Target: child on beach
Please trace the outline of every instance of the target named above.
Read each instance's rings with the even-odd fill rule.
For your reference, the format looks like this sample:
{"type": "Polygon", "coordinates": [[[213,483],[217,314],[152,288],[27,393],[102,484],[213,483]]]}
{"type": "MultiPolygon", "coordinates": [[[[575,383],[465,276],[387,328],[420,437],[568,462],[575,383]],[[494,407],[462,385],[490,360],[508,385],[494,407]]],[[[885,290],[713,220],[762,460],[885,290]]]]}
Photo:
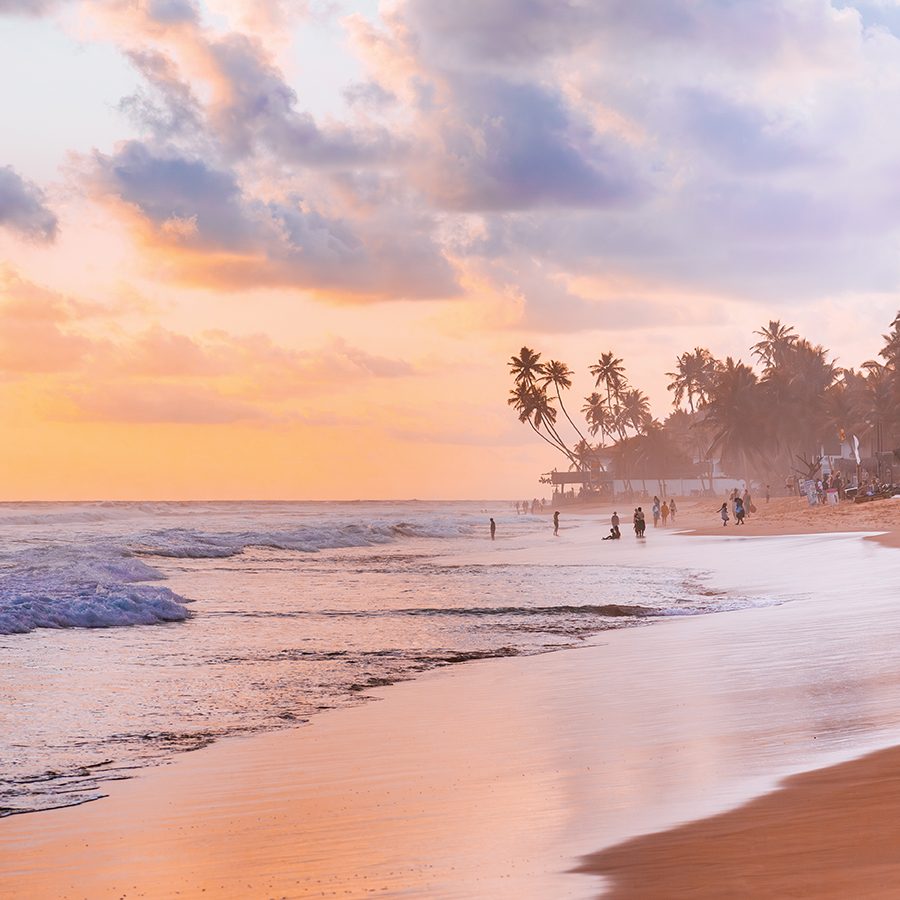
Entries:
{"type": "Polygon", "coordinates": [[[718,511],[721,517],[722,521],[723,527],[727,526],[729,519],[728,506],[726,500],[721,506],[718,511]]]}
{"type": "Polygon", "coordinates": [[[746,512],[743,500],[739,496],[735,503],[735,512],[736,524],[743,525],[746,512]]]}

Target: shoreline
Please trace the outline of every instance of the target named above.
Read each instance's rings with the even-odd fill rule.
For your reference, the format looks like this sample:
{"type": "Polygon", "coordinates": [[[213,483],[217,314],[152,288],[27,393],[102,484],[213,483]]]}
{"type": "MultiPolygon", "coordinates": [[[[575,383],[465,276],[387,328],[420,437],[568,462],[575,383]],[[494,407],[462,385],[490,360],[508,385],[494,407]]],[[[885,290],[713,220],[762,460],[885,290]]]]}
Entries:
{"type": "Polygon", "coordinates": [[[606,896],[620,900],[660,897],[690,897],[699,900],[717,900],[722,897],[815,897],[827,900],[849,897],[896,897],[900,880],[900,862],[892,825],[900,814],[900,745],[831,766],[810,770],[785,778],[775,789],[725,813],[690,822],[670,830],[647,834],[588,856],[576,871],[603,877],[608,883],[606,896]]]}
{"type": "MultiPolygon", "coordinates": [[[[568,876],[580,858],[637,834],[656,833],[770,791],[778,775],[856,756],[896,740],[893,696],[868,705],[859,735],[852,691],[844,703],[828,699],[799,722],[792,701],[772,711],[770,669],[790,659],[794,626],[831,635],[839,605],[804,602],[666,620],[647,628],[619,629],[602,634],[598,643],[564,653],[484,661],[438,671],[370,693],[381,702],[325,713],[312,726],[245,738],[232,738],[110,787],[110,797],[99,803],[0,820],[0,883],[39,896],[166,896],[177,888],[187,895],[243,896],[250,885],[264,896],[363,896],[374,890],[442,897],[595,897],[599,872],[568,876]],[[840,730],[815,744],[818,720],[825,714],[847,720],[840,730]],[[719,647],[728,646],[734,658],[723,661],[719,647]]],[[[615,563],[648,565],[648,544],[657,543],[664,567],[687,557],[718,557],[716,579],[733,591],[758,568],[739,542],[704,541],[621,542],[615,563]]],[[[819,588],[840,597],[842,568],[829,572],[829,564],[886,560],[883,549],[833,535],[819,588]]],[[[553,546],[552,564],[571,564],[594,552],[601,532],[587,524],[553,546]]],[[[802,698],[823,679],[815,655],[809,672],[795,662],[786,670],[788,698],[802,698]]],[[[773,560],[816,559],[822,542],[803,538],[766,545],[773,560]]],[[[779,562],[771,584],[788,583],[795,574],[779,562]]],[[[509,560],[532,550],[508,551],[509,560]]]]}

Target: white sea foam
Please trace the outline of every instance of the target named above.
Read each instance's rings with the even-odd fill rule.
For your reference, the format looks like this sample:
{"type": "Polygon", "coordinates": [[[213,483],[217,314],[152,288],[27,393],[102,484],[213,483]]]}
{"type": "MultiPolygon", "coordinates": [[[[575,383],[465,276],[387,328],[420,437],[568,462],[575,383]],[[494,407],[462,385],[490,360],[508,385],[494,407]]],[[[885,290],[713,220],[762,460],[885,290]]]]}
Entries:
{"type": "Polygon", "coordinates": [[[189,617],[183,599],[166,587],[138,583],[162,578],[161,574],[140,560],[128,556],[119,548],[102,545],[88,548],[52,547],[34,548],[4,557],[2,563],[6,572],[0,576],[0,634],[26,633],[38,628],[93,628],[180,621],[189,617]]]}

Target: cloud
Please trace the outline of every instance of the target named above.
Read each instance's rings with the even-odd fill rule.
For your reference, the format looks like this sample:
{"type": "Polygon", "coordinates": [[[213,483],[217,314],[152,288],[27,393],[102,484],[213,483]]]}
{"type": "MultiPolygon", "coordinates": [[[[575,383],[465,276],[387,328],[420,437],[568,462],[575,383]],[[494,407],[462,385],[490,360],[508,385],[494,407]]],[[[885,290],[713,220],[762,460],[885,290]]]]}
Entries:
{"type": "Polygon", "coordinates": [[[8,14],[10,15],[41,16],[51,11],[69,0],[0,0],[0,15],[8,14]]]}
{"type": "Polygon", "coordinates": [[[62,372],[72,370],[86,361],[93,350],[93,343],[71,330],[73,315],[65,299],[54,293],[22,279],[9,269],[0,271],[0,371],[17,374],[62,372]]]}
{"type": "Polygon", "coordinates": [[[58,220],[55,214],[46,206],[44,192],[35,184],[24,179],[10,166],[0,167],[0,225],[25,238],[48,243],[54,241],[58,232],[58,220]]]}
{"type": "Polygon", "coordinates": [[[452,268],[432,238],[433,228],[424,216],[404,218],[385,209],[376,218],[355,220],[332,218],[307,206],[299,195],[268,201],[245,195],[235,171],[213,167],[200,158],[184,156],[174,148],[155,149],[137,140],[123,143],[112,156],[95,152],[87,173],[96,194],[124,204],[151,242],[169,252],[166,262],[174,278],[220,286],[289,285],[346,294],[359,300],[389,298],[422,298],[453,295],[458,290],[452,268]]]}
{"type": "Polygon", "coordinates": [[[424,187],[443,208],[466,210],[517,210],[541,207],[605,207],[622,205],[640,200],[642,186],[624,150],[613,137],[600,135],[571,111],[559,93],[534,84],[512,82],[502,78],[454,73],[451,80],[452,103],[437,115],[426,117],[426,135],[431,127],[437,151],[429,161],[424,187]]]}
{"type": "Polygon", "coordinates": [[[270,416],[256,406],[224,395],[212,388],[161,382],[127,384],[107,384],[75,389],[66,395],[73,406],[71,418],[83,421],[141,424],[180,424],[217,425],[268,420],[270,416]]]}

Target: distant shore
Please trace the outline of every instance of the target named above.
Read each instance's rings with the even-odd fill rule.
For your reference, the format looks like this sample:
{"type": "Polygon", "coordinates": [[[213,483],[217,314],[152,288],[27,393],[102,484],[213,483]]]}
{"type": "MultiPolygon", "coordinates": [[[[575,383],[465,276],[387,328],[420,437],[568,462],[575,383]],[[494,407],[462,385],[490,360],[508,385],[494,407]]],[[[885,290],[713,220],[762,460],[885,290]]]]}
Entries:
{"type": "Polygon", "coordinates": [[[683,514],[678,517],[677,528],[690,529],[690,534],[713,536],[717,535],[770,536],[793,534],[807,534],[861,532],[884,532],[870,537],[885,546],[900,547],[900,500],[885,499],[861,503],[846,501],[834,506],[810,506],[804,497],[773,498],[768,504],[762,499],[753,498],[758,512],[747,517],[745,526],[736,526],[733,516],[724,529],[715,512],[716,501],[685,501],[683,514]]]}

